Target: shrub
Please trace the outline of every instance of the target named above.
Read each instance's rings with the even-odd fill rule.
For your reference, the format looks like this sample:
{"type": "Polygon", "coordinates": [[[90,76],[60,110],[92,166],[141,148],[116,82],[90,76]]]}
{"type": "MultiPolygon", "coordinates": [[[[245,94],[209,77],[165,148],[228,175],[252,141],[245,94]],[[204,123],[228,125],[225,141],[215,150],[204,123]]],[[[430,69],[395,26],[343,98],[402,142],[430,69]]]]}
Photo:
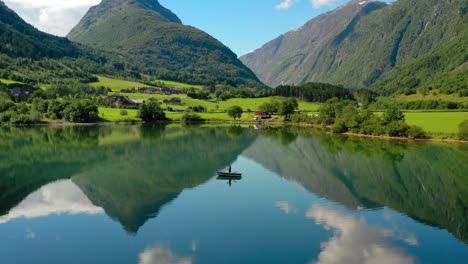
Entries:
{"type": "Polygon", "coordinates": [[[414,126],[409,127],[408,133],[408,137],[414,139],[424,139],[428,138],[427,134],[421,127],[413,125],[414,126]]]}
{"type": "Polygon", "coordinates": [[[405,119],[403,112],[394,107],[392,107],[384,112],[383,117],[383,125],[387,125],[393,122],[398,121],[404,121],[405,119]]]}
{"type": "Polygon", "coordinates": [[[7,111],[14,108],[15,106],[15,104],[10,100],[5,99],[1,98],[0,99],[0,113],[6,111],[7,111]]]}
{"type": "Polygon", "coordinates": [[[315,124],[316,122],[315,118],[311,116],[304,114],[299,114],[295,115],[292,115],[291,118],[290,117],[292,123],[298,123],[296,124],[304,123],[311,124],[315,124]]]}
{"type": "Polygon", "coordinates": [[[182,117],[182,121],[186,123],[195,122],[199,122],[204,121],[198,114],[190,113],[185,113],[182,117]]]}
{"type": "Polygon", "coordinates": [[[16,125],[25,124],[36,124],[40,122],[40,118],[38,115],[26,114],[20,114],[13,116],[9,123],[16,125]]]}
{"type": "Polygon", "coordinates": [[[99,120],[98,113],[98,109],[97,105],[93,102],[89,100],[82,100],[80,101],[76,101],[67,106],[63,112],[64,117],[67,121],[71,122],[80,123],[89,123],[94,122],[99,120]]]}
{"type": "Polygon", "coordinates": [[[335,133],[343,133],[348,132],[348,127],[346,125],[344,120],[338,120],[332,127],[332,132],[335,133]]]}
{"type": "Polygon", "coordinates": [[[152,102],[149,103],[145,103],[141,105],[140,106],[137,116],[147,123],[155,122],[167,119],[164,112],[158,103],[152,102]]]}
{"type": "Polygon", "coordinates": [[[4,124],[10,122],[10,120],[14,118],[17,114],[15,111],[10,110],[2,113],[0,113],[0,124],[4,124]]]}
{"type": "Polygon", "coordinates": [[[407,137],[408,135],[409,126],[403,121],[394,121],[386,125],[386,133],[388,136],[397,137],[407,137]]]}
{"type": "Polygon", "coordinates": [[[202,106],[196,106],[192,108],[192,111],[195,112],[206,112],[206,108],[202,106]]]}
{"type": "Polygon", "coordinates": [[[459,125],[459,129],[458,136],[460,140],[468,140],[468,120],[465,120],[459,125]]]}
{"type": "Polygon", "coordinates": [[[120,110],[120,115],[123,116],[127,116],[128,115],[128,111],[124,109],[120,110]]]}

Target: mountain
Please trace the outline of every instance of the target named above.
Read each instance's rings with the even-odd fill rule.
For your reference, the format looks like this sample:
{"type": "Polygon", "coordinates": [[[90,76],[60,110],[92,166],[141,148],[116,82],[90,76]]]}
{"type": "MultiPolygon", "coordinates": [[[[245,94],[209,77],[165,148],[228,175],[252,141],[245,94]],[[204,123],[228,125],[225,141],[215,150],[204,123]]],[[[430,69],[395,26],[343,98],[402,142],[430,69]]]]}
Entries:
{"type": "Polygon", "coordinates": [[[46,57],[51,58],[60,58],[66,56],[75,57],[81,53],[77,46],[67,39],[54,36],[40,31],[28,24],[15,13],[11,10],[0,0],[0,53],[8,55],[12,57],[26,57],[34,59],[38,59],[46,57]]]}
{"type": "Polygon", "coordinates": [[[255,74],[243,64],[232,51],[217,40],[206,33],[193,27],[183,25],[181,21],[174,13],[160,5],[157,0],[103,0],[99,5],[92,7],[80,22],[67,36],[70,40],[109,51],[115,52],[125,57],[140,61],[145,65],[155,68],[153,74],[166,79],[204,83],[220,82],[224,81],[240,85],[257,86],[262,86],[255,74]]]}
{"type": "Polygon", "coordinates": [[[81,82],[85,83],[95,79],[94,74],[105,74],[114,76],[135,78],[140,73],[145,69],[127,61],[123,64],[123,59],[109,53],[97,51],[77,43],[72,42],[66,38],[54,36],[40,31],[27,23],[1,1],[0,2],[0,78],[9,79],[26,83],[35,84],[48,84],[68,82],[81,82]]]}
{"type": "MultiPolygon", "coordinates": [[[[439,67],[426,67],[434,79],[427,82],[413,81],[406,86],[410,88],[417,88],[423,85],[431,85],[438,82],[443,83],[439,78],[448,78],[452,71],[457,69],[467,61],[466,51],[467,35],[467,12],[468,1],[464,0],[447,1],[443,0],[400,0],[391,4],[367,1],[353,0],[347,4],[313,19],[297,30],[286,33],[251,53],[241,57],[242,61],[253,70],[264,83],[271,86],[287,83],[301,84],[310,81],[318,81],[344,85],[350,88],[366,87],[401,72],[409,73],[401,70],[407,66],[418,71],[425,67],[417,64],[425,64],[432,62],[430,56],[441,57],[445,56],[443,51],[449,45],[460,47],[451,56],[458,58],[454,61],[442,61],[439,67]]],[[[386,93],[391,93],[405,86],[390,89],[382,82],[377,90],[387,90],[386,93]]],[[[459,85],[467,83],[466,74],[461,78],[457,73],[458,78],[452,78],[459,85]]]]}

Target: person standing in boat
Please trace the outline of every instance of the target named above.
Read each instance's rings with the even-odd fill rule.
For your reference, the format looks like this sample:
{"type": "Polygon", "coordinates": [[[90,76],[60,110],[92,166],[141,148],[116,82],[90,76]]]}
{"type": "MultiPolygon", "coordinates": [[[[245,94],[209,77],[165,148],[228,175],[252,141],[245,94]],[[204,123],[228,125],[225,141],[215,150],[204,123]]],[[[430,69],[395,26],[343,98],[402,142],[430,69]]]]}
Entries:
{"type": "Polygon", "coordinates": [[[231,165],[230,164],[228,171],[230,175],[231,172],[231,165]]]}

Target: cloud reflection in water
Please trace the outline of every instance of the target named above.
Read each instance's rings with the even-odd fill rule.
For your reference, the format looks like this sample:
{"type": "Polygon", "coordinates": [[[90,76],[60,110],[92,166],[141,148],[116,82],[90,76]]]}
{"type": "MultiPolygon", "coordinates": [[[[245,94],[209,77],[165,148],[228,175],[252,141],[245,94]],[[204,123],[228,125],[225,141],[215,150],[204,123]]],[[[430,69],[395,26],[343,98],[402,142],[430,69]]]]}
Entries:
{"type": "Polygon", "coordinates": [[[415,263],[416,261],[413,257],[408,255],[401,249],[391,245],[385,240],[391,237],[397,238],[400,237],[391,230],[370,226],[363,220],[358,220],[354,217],[321,205],[313,205],[306,215],[309,219],[313,219],[318,224],[322,225],[328,230],[333,230],[334,235],[330,241],[322,244],[322,251],[319,255],[315,263],[331,264],[334,263],[347,263],[351,264],[356,263],[375,263],[382,264],[415,263]]]}
{"type": "Polygon", "coordinates": [[[147,248],[144,252],[139,255],[139,264],[192,264],[193,262],[190,257],[180,257],[173,253],[170,249],[166,249],[159,246],[155,246],[151,248],[147,248]]]}
{"type": "Polygon", "coordinates": [[[94,206],[82,191],[70,180],[62,180],[44,186],[32,193],[18,205],[7,214],[3,216],[0,216],[0,224],[4,224],[12,220],[20,218],[25,218],[29,219],[33,218],[46,217],[53,214],[57,215],[66,214],[72,215],[83,214],[95,215],[105,213],[102,208],[94,206]]]}

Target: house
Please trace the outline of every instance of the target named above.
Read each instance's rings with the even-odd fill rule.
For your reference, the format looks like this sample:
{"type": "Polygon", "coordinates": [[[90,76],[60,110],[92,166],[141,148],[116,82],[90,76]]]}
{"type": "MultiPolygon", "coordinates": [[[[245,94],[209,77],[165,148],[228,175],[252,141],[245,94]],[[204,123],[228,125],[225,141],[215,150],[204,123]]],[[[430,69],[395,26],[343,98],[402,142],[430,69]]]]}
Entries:
{"type": "Polygon", "coordinates": [[[125,89],[122,89],[121,92],[124,93],[134,93],[135,91],[134,87],[133,89],[129,88],[125,89]]]}
{"type": "Polygon", "coordinates": [[[145,103],[145,100],[143,99],[132,99],[132,100],[135,104],[140,105],[145,103]]]}
{"type": "Polygon", "coordinates": [[[254,120],[258,120],[271,118],[271,116],[268,111],[263,111],[263,110],[261,111],[256,111],[255,114],[254,120]]]}
{"type": "Polygon", "coordinates": [[[12,95],[14,99],[15,102],[22,102],[27,101],[30,96],[30,95],[29,91],[24,92],[20,90],[14,89],[10,89],[9,91],[12,95]]]}
{"type": "Polygon", "coordinates": [[[109,95],[105,100],[105,104],[112,107],[121,108],[137,108],[139,104],[135,102],[127,97],[119,94],[109,95]]]}
{"type": "Polygon", "coordinates": [[[160,93],[166,95],[170,95],[172,94],[172,90],[168,88],[160,88],[160,93]]]}
{"type": "Polygon", "coordinates": [[[180,105],[182,104],[182,100],[179,98],[174,97],[169,100],[167,100],[167,99],[163,101],[163,103],[168,104],[176,105],[180,105]]]}

